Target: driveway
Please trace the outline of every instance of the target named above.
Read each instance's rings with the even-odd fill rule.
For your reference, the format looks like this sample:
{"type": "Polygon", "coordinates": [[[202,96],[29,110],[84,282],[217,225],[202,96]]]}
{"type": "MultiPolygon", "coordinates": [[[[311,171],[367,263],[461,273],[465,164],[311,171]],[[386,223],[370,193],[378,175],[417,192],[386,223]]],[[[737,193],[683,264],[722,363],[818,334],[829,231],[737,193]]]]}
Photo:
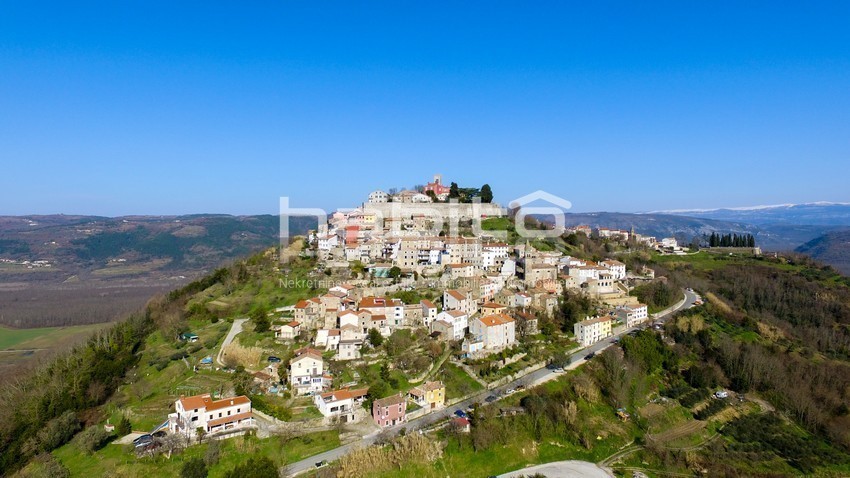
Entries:
{"type": "Polygon", "coordinates": [[[242,318],[238,319],[235,319],[232,325],[230,330],[224,340],[215,361],[220,365],[223,366],[225,365],[222,360],[224,350],[242,330],[243,324],[250,319],[246,318],[242,318]]]}
{"type": "Polygon", "coordinates": [[[611,478],[615,476],[593,463],[570,460],[539,465],[530,467],[500,475],[499,478],[518,478],[524,476],[532,476],[538,472],[548,478],[611,478]]]}

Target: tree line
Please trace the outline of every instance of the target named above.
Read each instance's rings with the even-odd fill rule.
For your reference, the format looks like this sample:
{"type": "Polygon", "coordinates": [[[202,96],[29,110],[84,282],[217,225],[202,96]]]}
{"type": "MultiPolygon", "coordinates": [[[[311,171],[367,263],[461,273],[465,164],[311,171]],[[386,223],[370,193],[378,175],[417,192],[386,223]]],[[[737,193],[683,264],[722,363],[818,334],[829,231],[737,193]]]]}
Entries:
{"type": "Polygon", "coordinates": [[[747,247],[751,248],[756,246],[754,235],[750,234],[719,234],[715,232],[712,232],[708,239],[708,243],[709,247],[747,247]]]}

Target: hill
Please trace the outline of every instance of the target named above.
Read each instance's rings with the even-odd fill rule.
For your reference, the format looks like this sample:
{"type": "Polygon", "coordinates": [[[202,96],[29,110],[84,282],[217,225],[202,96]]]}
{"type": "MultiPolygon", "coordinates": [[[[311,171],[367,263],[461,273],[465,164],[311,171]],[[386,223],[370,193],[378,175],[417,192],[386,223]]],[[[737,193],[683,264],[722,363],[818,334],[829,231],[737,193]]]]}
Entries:
{"type": "MultiPolygon", "coordinates": [[[[102,217],[89,216],[51,215],[47,216],[0,216],[0,324],[17,328],[50,327],[89,324],[111,321],[139,308],[154,294],[170,290],[223,264],[278,243],[279,229],[278,217],[270,215],[242,216],[215,215],[102,217]]],[[[315,226],[315,219],[303,217],[291,218],[290,230],[298,235],[315,226]]]]}
{"type": "Polygon", "coordinates": [[[850,204],[843,203],[816,202],[804,204],[792,204],[731,208],[707,209],[686,209],[654,212],[660,214],[668,214],[743,223],[755,225],[798,225],[839,226],[850,226],[850,204]]]}
{"type": "Polygon", "coordinates": [[[831,265],[842,272],[846,275],[850,275],[850,230],[842,230],[830,232],[808,242],[798,247],[796,251],[807,255],[817,260],[831,265]]]}
{"type": "Polygon", "coordinates": [[[583,224],[629,230],[633,228],[641,234],[659,237],[675,237],[687,244],[695,237],[709,236],[712,232],[723,233],[751,234],[756,237],[756,241],[764,250],[777,251],[790,251],[802,244],[819,236],[833,227],[814,225],[799,226],[788,224],[757,225],[738,221],[734,222],[704,217],[695,217],[672,214],[642,214],[599,212],[595,213],[566,213],[566,222],[569,227],[583,224]]]}

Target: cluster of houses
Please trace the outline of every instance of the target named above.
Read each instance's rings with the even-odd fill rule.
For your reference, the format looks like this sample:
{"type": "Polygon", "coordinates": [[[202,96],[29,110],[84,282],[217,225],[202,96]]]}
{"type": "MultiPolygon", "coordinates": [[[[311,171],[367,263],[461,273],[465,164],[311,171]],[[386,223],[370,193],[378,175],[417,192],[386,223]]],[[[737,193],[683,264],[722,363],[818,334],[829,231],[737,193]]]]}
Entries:
{"type": "Polygon", "coordinates": [[[23,266],[28,269],[42,268],[46,268],[53,267],[49,260],[36,260],[32,261],[28,260],[16,260],[4,258],[0,258],[0,263],[19,265],[23,266]]]}
{"type": "MultiPolygon", "coordinates": [[[[553,315],[557,309],[560,297],[567,288],[593,297],[612,308],[574,325],[575,339],[585,347],[612,335],[618,327],[632,327],[649,319],[647,307],[629,296],[627,280],[652,274],[651,270],[628,272],[624,263],[612,259],[597,262],[568,256],[558,251],[537,250],[531,243],[506,244],[486,235],[471,237],[434,234],[428,215],[416,213],[417,207],[448,196],[449,189],[438,175],[421,192],[405,191],[392,195],[375,190],[361,208],[333,214],[327,225],[310,234],[310,243],[324,270],[348,267],[352,261],[360,261],[369,277],[351,277],[350,282],[332,286],[324,294],[296,302],[289,317],[271,328],[279,341],[312,341],[311,346],[297,349],[287,365],[287,385],[295,396],[310,396],[323,417],[345,423],[358,421],[369,388],[350,388],[353,384],[334,390],[326,359],[338,361],[357,360],[373,329],[387,337],[400,328],[425,328],[433,339],[459,343],[462,357],[480,357],[513,346],[520,337],[538,334],[538,317],[553,315]],[[399,268],[412,286],[416,280],[429,280],[429,287],[444,290],[440,298],[409,303],[389,296],[379,285],[393,267],[399,268]],[[381,217],[379,206],[388,204],[412,206],[404,217],[381,217]]],[[[200,428],[210,433],[253,425],[251,403],[245,396],[213,401],[208,394],[178,400],[167,424],[172,431],[189,434],[200,428]]],[[[380,428],[406,422],[409,402],[428,412],[446,405],[446,388],[441,382],[426,382],[404,393],[374,399],[371,417],[380,428]]],[[[577,226],[570,231],[617,241],[634,241],[669,248],[671,241],[640,236],[633,231],[577,226]]],[[[267,369],[254,374],[255,381],[272,386],[279,382],[278,363],[271,363],[267,369]]],[[[198,340],[190,334],[184,334],[181,340],[198,340]]]]}
{"type": "Polygon", "coordinates": [[[438,174],[434,176],[433,180],[424,186],[421,191],[405,190],[392,194],[379,190],[374,191],[368,195],[367,203],[372,204],[378,204],[391,202],[404,203],[432,203],[435,199],[439,201],[445,201],[449,198],[450,188],[443,183],[441,175],[438,174]]]}

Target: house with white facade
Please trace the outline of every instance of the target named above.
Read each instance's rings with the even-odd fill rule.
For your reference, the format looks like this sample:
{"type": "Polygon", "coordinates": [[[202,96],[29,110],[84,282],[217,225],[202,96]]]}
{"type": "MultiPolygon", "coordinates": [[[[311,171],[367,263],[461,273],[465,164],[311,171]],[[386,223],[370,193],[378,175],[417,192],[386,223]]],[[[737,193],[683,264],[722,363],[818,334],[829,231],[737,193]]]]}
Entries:
{"type": "Polygon", "coordinates": [[[643,304],[638,304],[636,305],[626,305],[618,307],[615,312],[618,318],[628,327],[633,327],[644,322],[649,318],[647,305],[643,304]]]}
{"type": "Polygon", "coordinates": [[[614,280],[621,280],[625,279],[626,275],[626,265],[620,261],[612,260],[605,260],[600,263],[601,266],[607,268],[609,272],[612,276],[614,280]]]}
{"type": "Polygon", "coordinates": [[[251,401],[247,396],[240,396],[213,400],[209,393],[190,397],[182,397],[175,402],[175,412],[168,415],[168,426],[171,433],[178,433],[191,438],[196,437],[199,428],[210,434],[230,430],[253,427],[254,423],[251,401]]]}
{"type": "Polygon", "coordinates": [[[306,348],[296,351],[296,356],[289,361],[289,381],[291,388],[296,394],[301,395],[307,394],[311,392],[321,392],[324,388],[326,384],[326,379],[324,373],[324,364],[321,351],[315,349],[306,348]]]}
{"type": "Polygon", "coordinates": [[[380,190],[376,190],[369,194],[367,202],[373,204],[384,203],[388,202],[389,196],[386,192],[380,190]]]}
{"type": "Polygon", "coordinates": [[[583,346],[589,346],[611,335],[613,328],[613,319],[607,315],[606,316],[590,318],[574,324],[574,333],[576,341],[583,346]]]}
{"type": "Polygon", "coordinates": [[[436,319],[438,313],[438,309],[430,300],[424,299],[420,302],[422,309],[422,323],[425,327],[429,327],[431,323],[436,319]]]}
{"type": "Polygon", "coordinates": [[[283,340],[293,340],[300,334],[301,330],[301,324],[295,320],[289,322],[278,327],[275,331],[275,338],[283,340]]]}
{"type": "Polygon", "coordinates": [[[475,340],[483,342],[485,349],[496,349],[510,346],[515,343],[516,335],[515,322],[513,318],[505,314],[493,314],[491,315],[473,318],[470,322],[470,332],[475,340]]]}
{"type": "Polygon", "coordinates": [[[340,422],[345,423],[351,423],[355,421],[357,411],[365,400],[368,392],[368,388],[354,389],[344,389],[318,394],[314,396],[314,402],[320,413],[327,418],[339,417],[340,422]]]}
{"type": "Polygon", "coordinates": [[[465,334],[468,324],[468,316],[465,312],[458,310],[447,310],[439,313],[436,318],[436,321],[444,322],[451,324],[451,336],[446,338],[448,340],[462,340],[465,334]]]}
{"type": "Polygon", "coordinates": [[[444,310],[460,310],[465,312],[469,317],[477,312],[477,305],[475,300],[469,297],[468,293],[455,289],[445,290],[443,297],[443,306],[444,310]]]}

